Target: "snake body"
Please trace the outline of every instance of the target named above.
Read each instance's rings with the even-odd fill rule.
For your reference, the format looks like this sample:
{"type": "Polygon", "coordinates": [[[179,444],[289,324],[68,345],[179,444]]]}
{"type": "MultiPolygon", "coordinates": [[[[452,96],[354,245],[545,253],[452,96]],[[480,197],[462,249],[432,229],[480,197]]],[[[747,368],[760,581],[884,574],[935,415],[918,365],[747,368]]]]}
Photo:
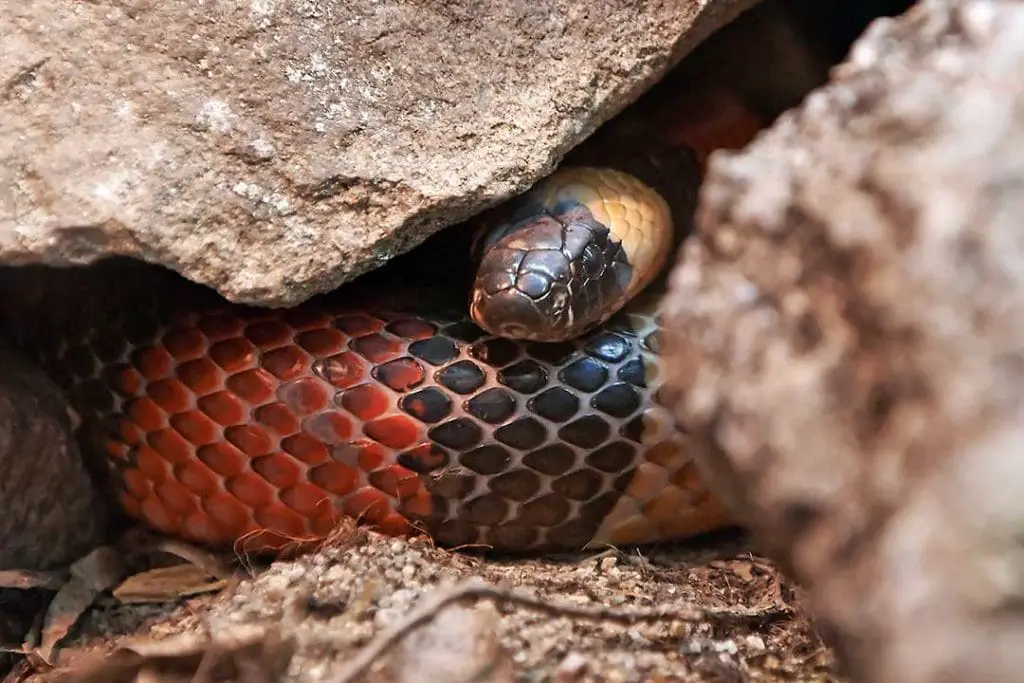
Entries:
{"type": "Polygon", "coordinates": [[[125,513],[160,531],[204,544],[270,552],[317,542],[330,535],[346,515],[387,534],[427,533],[446,546],[480,546],[504,551],[573,550],[605,544],[632,544],[685,537],[729,525],[729,515],[703,485],[688,454],[687,440],[660,402],[658,291],[648,286],[665,265],[673,242],[662,230],[674,206],[656,184],[616,168],[567,167],[486,218],[473,247],[481,268],[469,304],[429,297],[348,296],[346,288],[288,309],[239,306],[211,296],[166,297],[151,305],[109,306],[100,316],[52,315],[16,327],[20,343],[64,389],[79,417],[85,449],[102,455],[112,489],[125,513]]]}

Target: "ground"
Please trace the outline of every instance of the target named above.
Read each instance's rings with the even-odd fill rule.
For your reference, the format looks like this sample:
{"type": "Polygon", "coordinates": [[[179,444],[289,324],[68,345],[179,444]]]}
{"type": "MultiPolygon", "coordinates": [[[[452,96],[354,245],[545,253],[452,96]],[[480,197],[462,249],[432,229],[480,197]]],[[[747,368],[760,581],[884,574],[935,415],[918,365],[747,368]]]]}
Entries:
{"type": "Polygon", "coordinates": [[[307,556],[242,571],[218,592],[165,603],[123,604],[113,597],[103,598],[63,645],[57,670],[9,679],[37,683],[64,681],[253,681],[307,683],[354,681],[775,681],[837,681],[833,658],[814,632],[800,606],[799,592],[769,561],[751,551],[751,543],[741,533],[727,533],[679,545],[541,558],[493,558],[434,548],[427,539],[399,540],[349,528],[328,546],[307,556]],[[83,678],[82,667],[96,666],[96,655],[133,644],[83,678]],[[199,675],[220,657],[225,678],[199,675]],[[352,670],[366,663],[369,676],[352,670]],[[437,598],[448,607],[425,606],[437,598]],[[630,613],[646,618],[628,623],[630,613]],[[369,657],[370,648],[380,648],[379,656],[369,657]],[[384,641],[384,631],[399,639],[384,641]],[[410,622],[410,610],[421,618],[410,622]]]}

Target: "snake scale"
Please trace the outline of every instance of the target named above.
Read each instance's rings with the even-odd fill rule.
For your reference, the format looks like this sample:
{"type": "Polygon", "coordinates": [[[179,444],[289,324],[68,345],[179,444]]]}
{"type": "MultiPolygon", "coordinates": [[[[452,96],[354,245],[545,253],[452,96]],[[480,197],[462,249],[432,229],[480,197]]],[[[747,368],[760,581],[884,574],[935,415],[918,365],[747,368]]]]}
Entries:
{"type": "Polygon", "coordinates": [[[565,165],[528,192],[480,216],[471,246],[477,276],[469,299],[429,295],[428,291],[390,297],[382,288],[349,286],[291,308],[273,309],[236,305],[186,284],[123,306],[111,298],[102,309],[75,305],[15,325],[17,340],[64,390],[79,419],[85,451],[101,458],[110,490],[127,514],[159,531],[202,544],[270,553],[321,541],[347,516],[389,535],[425,532],[444,545],[512,551],[566,550],[683,538],[729,525],[729,515],[703,485],[687,451],[687,440],[658,399],[663,379],[659,364],[658,285],[674,245],[672,229],[692,219],[693,202],[672,201],[675,195],[694,197],[703,161],[710,149],[747,142],[753,129],[746,118],[723,116],[724,122],[676,141],[697,165],[697,181],[660,164],[565,165]]]}

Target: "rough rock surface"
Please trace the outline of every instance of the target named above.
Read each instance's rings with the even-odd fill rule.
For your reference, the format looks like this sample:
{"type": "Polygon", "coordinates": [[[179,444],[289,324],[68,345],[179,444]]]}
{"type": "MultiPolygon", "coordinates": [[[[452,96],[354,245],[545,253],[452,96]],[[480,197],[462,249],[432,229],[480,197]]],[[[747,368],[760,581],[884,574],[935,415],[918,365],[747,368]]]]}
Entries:
{"type": "Polygon", "coordinates": [[[12,350],[0,345],[0,471],[4,472],[0,480],[0,569],[48,569],[71,561],[86,553],[102,538],[106,519],[100,495],[85,467],[72,432],[72,420],[67,403],[57,386],[12,350]]]}
{"type": "Polygon", "coordinates": [[[426,236],[528,187],[553,169],[563,154],[634,99],[714,29],[753,5],[756,0],[643,0],[477,2],[462,0],[431,5],[407,0],[258,0],[226,3],[42,0],[7,5],[0,19],[0,263],[84,263],[115,253],[163,264],[240,302],[288,305],[330,289],[421,242],[426,236]]]}
{"type": "Polygon", "coordinates": [[[696,239],[685,247],[673,277],[668,314],[672,333],[666,341],[679,417],[691,431],[708,475],[739,516],[806,587],[856,681],[1018,681],[1024,666],[1024,554],[1024,420],[1024,249],[1020,221],[1024,211],[1024,90],[1024,5],[1015,2],[924,0],[902,18],[876,22],[826,86],[741,153],[717,155],[710,167],[696,239]]]}

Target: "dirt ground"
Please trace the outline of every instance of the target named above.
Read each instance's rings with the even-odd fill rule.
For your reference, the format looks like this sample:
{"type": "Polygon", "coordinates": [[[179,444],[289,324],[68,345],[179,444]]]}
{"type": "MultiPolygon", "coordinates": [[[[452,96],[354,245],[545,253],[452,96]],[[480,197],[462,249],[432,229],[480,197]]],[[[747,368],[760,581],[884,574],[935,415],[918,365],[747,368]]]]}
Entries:
{"type": "Polygon", "coordinates": [[[217,592],[157,603],[124,604],[114,597],[101,598],[62,644],[56,669],[31,672],[27,661],[6,680],[22,683],[154,681],[236,681],[306,683],[364,681],[839,681],[832,657],[801,612],[799,593],[738,531],[699,539],[688,544],[537,559],[491,558],[434,548],[426,538],[399,540],[349,528],[328,547],[296,559],[242,569],[217,592]]]}

